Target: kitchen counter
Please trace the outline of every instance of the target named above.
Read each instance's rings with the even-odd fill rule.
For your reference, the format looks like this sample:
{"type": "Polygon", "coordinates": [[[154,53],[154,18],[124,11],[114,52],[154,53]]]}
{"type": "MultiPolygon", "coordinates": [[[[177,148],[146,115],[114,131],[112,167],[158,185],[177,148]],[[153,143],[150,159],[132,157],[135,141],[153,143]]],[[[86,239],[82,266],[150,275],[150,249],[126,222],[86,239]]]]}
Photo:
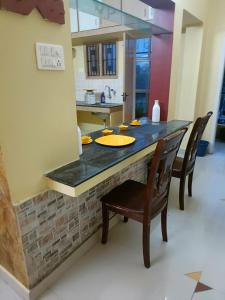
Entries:
{"type": "Polygon", "coordinates": [[[118,103],[100,103],[92,104],[88,104],[84,101],[76,101],[76,105],[78,106],[93,107],[100,107],[107,108],[120,107],[124,105],[121,103],[122,104],[118,103]]]}
{"type": "Polygon", "coordinates": [[[115,103],[104,103],[88,104],[84,101],[76,101],[76,106],[78,111],[96,112],[108,113],[109,114],[114,113],[112,112],[122,111],[123,107],[123,104],[115,103]]]}
{"type": "MultiPolygon", "coordinates": [[[[130,164],[153,152],[159,139],[167,136],[185,127],[189,126],[191,122],[187,121],[180,121],[176,120],[168,122],[162,122],[155,124],[146,118],[142,120],[142,126],[136,127],[131,127],[131,125],[127,131],[122,131],[120,134],[136,137],[135,143],[128,146],[115,148],[102,146],[94,142],[88,145],[83,145],[83,153],[78,161],[75,161],[46,174],[49,188],[50,188],[74,197],[79,195],[94,186],[121,170],[130,164]]],[[[101,130],[90,134],[93,140],[103,135],[101,130]]],[[[119,133],[118,127],[113,127],[115,133],[119,133]]]]}

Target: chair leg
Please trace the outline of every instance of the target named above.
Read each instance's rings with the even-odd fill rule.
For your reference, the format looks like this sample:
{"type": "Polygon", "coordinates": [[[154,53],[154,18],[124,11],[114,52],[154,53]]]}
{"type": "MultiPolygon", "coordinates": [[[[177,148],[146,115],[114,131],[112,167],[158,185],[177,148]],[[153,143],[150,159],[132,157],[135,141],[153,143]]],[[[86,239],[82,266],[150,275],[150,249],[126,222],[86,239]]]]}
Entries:
{"type": "Polygon", "coordinates": [[[161,225],[162,233],[163,241],[166,242],[168,241],[167,230],[167,206],[166,206],[161,213],[161,225]]]}
{"type": "Polygon", "coordinates": [[[192,173],[189,174],[188,181],[188,193],[189,197],[192,197],[192,188],[193,174],[193,170],[192,173]]]}
{"type": "Polygon", "coordinates": [[[108,235],[109,221],[109,211],[105,204],[103,202],[102,204],[102,217],[103,221],[102,230],[102,244],[106,244],[108,239],[108,235]]]}
{"type": "Polygon", "coordinates": [[[144,264],[146,268],[150,268],[150,224],[143,224],[143,252],[144,264]]]}
{"type": "Polygon", "coordinates": [[[184,210],[184,201],[185,185],[185,181],[186,177],[185,176],[180,179],[179,195],[180,210],[184,210]]]}
{"type": "Polygon", "coordinates": [[[128,221],[128,217],[124,217],[124,223],[127,223],[128,221]]]}

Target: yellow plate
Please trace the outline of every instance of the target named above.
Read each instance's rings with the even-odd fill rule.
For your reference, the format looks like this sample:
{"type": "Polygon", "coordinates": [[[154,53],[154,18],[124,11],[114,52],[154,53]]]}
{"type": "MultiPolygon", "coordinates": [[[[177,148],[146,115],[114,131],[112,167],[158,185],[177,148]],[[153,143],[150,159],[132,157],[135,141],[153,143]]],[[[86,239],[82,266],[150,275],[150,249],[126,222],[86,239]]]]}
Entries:
{"type": "Polygon", "coordinates": [[[119,147],[129,145],[135,142],[135,138],[129,136],[119,135],[107,135],[109,136],[104,136],[96,139],[95,142],[102,145],[114,147],[119,147]]]}

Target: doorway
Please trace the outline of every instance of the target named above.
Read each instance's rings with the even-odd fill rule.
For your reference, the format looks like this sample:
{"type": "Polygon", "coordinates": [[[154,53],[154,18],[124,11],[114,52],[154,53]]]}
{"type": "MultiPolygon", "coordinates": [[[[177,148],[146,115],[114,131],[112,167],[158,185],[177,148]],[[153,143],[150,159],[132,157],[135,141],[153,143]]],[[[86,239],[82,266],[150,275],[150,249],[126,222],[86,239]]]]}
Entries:
{"type": "Polygon", "coordinates": [[[220,99],[220,103],[219,107],[217,124],[216,133],[216,142],[221,143],[225,143],[225,70],[224,73],[222,85],[220,99]]]}
{"type": "Polygon", "coordinates": [[[132,119],[137,118],[145,117],[148,115],[149,99],[149,87],[150,77],[151,55],[151,38],[144,36],[140,36],[136,37],[127,33],[126,32],[124,41],[125,49],[124,54],[125,52],[124,81],[124,91],[123,95],[124,107],[124,121],[128,121],[132,119]]]}
{"type": "Polygon", "coordinates": [[[136,85],[135,94],[135,118],[147,117],[149,104],[148,105],[149,99],[149,90],[150,76],[151,54],[151,39],[149,38],[141,38],[136,40],[136,70],[135,87],[136,85]]]}

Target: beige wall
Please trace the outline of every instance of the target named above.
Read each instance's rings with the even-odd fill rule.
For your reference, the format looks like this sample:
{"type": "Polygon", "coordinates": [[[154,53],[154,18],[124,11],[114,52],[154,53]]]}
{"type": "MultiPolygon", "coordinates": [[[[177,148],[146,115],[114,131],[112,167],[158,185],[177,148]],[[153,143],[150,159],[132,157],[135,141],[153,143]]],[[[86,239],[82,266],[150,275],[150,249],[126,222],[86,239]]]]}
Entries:
{"type": "MultiPolygon", "coordinates": [[[[199,78],[201,55],[202,51],[203,31],[202,26],[194,26],[192,27],[187,27],[184,33],[182,33],[180,62],[179,63],[178,79],[176,93],[174,112],[174,119],[189,120],[193,120],[195,119],[197,103],[198,98],[197,95],[199,78]]],[[[191,132],[191,129],[187,134],[186,134],[181,147],[185,148],[191,132]]],[[[192,127],[190,125],[190,130],[192,127]]]]}
{"type": "Polygon", "coordinates": [[[220,99],[220,95],[221,89],[224,70],[225,52],[225,4],[224,0],[217,0],[216,3],[211,1],[209,9],[210,12],[208,20],[208,29],[206,37],[206,41],[204,46],[203,61],[199,89],[199,95],[198,93],[199,100],[197,113],[205,112],[210,109],[214,111],[214,116],[210,124],[207,128],[205,133],[205,137],[211,141],[211,148],[213,152],[213,144],[215,137],[215,132],[217,121],[217,117],[220,99]]]}
{"type": "MultiPolygon", "coordinates": [[[[171,81],[170,92],[169,106],[168,119],[182,119],[186,118],[194,121],[197,116],[205,114],[205,112],[211,109],[211,107],[204,105],[204,107],[199,108],[199,104],[202,100],[199,98],[200,84],[202,79],[203,59],[209,23],[208,19],[209,11],[209,0],[201,0],[197,1],[193,0],[173,0],[176,4],[175,14],[174,31],[173,56],[172,63],[171,81]],[[186,34],[182,33],[184,9],[202,22],[202,26],[194,28],[188,30],[186,34]],[[194,54],[193,48],[195,48],[197,55],[194,54]],[[190,90],[186,87],[190,86],[190,90]]],[[[209,135],[205,137],[209,139],[209,135]]]]}
{"type": "MultiPolygon", "coordinates": [[[[180,81],[183,70],[182,69],[184,50],[184,36],[182,33],[183,22],[183,18],[184,10],[186,10],[192,14],[201,21],[203,22],[202,31],[202,39],[204,39],[205,28],[206,26],[207,20],[208,4],[209,0],[201,0],[197,1],[193,0],[173,0],[176,4],[175,11],[174,30],[173,53],[172,63],[171,80],[170,90],[169,107],[168,118],[171,119],[178,117],[176,111],[179,104],[179,100],[178,95],[182,93],[180,89],[181,89],[180,85],[180,81]]],[[[190,63],[186,61],[187,65],[190,63]]]]}
{"type": "Polygon", "coordinates": [[[176,102],[175,113],[175,118],[186,120],[193,120],[195,117],[197,94],[199,76],[200,64],[200,59],[202,51],[202,26],[197,26],[195,27],[188,27],[182,35],[182,43],[181,56],[180,67],[179,80],[177,88],[176,102]]]}
{"type": "Polygon", "coordinates": [[[215,6],[215,1],[209,0],[172,0],[176,5],[177,8],[186,10],[204,22],[208,17],[208,6],[210,2],[214,2],[213,3],[215,6]]]}
{"type": "MultiPolygon", "coordinates": [[[[77,158],[77,154],[74,117],[75,113],[73,80],[72,57],[69,21],[68,13],[66,16],[66,25],[60,25],[44,20],[35,9],[30,16],[24,16],[0,10],[0,80],[1,84],[0,93],[0,144],[4,154],[6,170],[13,202],[17,203],[42,191],[46,188],[43,174],[52,169],[56,168],[77,158]],[[35,47],[35,42],[43,42],[64,45],[66,70],[58,72],[44,71],[39,71],[36,66],[35,47]]],[[[65,0],[66,12],[68,11],[67,2],[65,0]]]]}
{"type": "MultiPolygon", "coordinates": [[[[173,51],[173,58],[170,95],[169,112],[169,119],[173,119],[176,115],[177,107],[181,106],[183,100],[176,97],[178,92],[180,79],[179,65],[181,61],[182,45],[182,35],[181,31],[183,11],[185,9],[193,14],[203,22],[203,45],[201,53],[200,69],[195,107],[194,119],[198,116],[204,114],[211,109],[215,113],[206,130],[203,137],[210,141],[211,152],[213,152],[215,137],[215,133],[220,96],[221,87],[224,69],[225,51],[225,1],[223,0],[212,1],[204,0],[199,1],[183,0],[175,0],[176,4],[175,29],[173,51]]],[[[188,115],[193,109],[192,104],[189,108],[188,103],[183,110],[187,110],[188,115]]],[[[188,58],[185,63],[190,65],[191,61],[188,58]]],[[[194,44],[194,39],[189,42],[194,44]]]]}

